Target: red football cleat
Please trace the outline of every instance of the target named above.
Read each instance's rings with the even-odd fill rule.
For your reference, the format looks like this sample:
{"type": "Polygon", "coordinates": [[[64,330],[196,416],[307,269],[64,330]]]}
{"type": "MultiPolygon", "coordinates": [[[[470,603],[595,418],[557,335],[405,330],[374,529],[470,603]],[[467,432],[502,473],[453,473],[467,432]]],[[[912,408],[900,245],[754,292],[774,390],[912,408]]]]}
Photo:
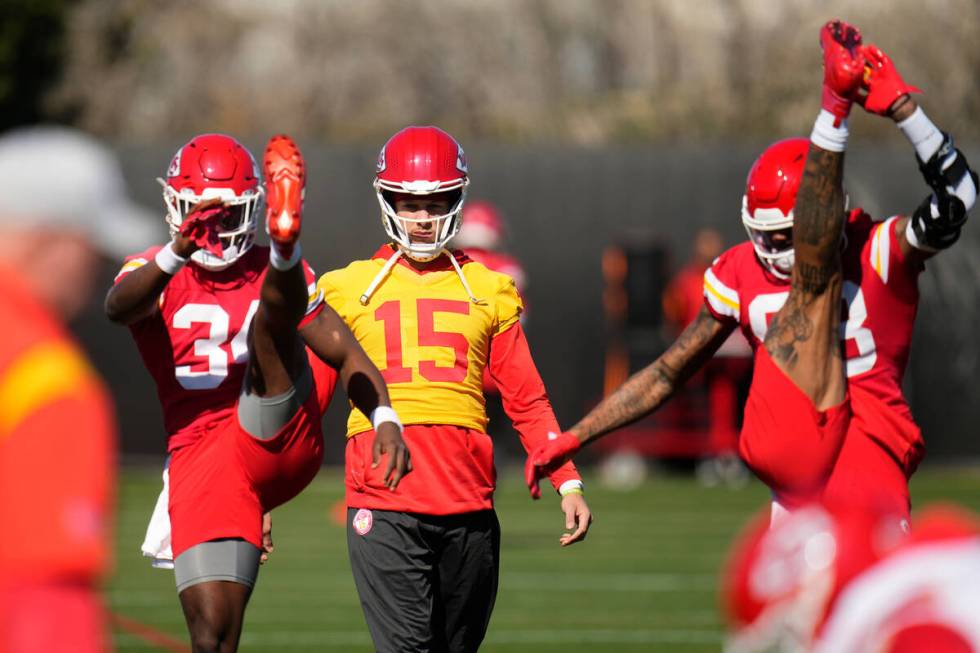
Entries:
{"type": "Polygon", "coordinates": [[[272,137],[267,144],[264,157],[264,173],[266,181],[267,204],[266,229],[272,241],[280,246],[283,254],[288,255],[300,235],[302,208],[305,190],[305,163],[298,147],[290,137],[281,134],[272,137]]]}

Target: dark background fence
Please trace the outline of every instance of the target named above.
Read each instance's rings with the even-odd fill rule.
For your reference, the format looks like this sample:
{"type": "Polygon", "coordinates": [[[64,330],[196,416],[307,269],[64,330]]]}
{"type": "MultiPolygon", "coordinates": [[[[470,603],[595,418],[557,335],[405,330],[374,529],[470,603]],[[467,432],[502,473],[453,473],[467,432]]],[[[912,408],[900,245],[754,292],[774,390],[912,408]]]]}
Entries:
{"type": "MultiPolygon", "coordinates": [[[[732,246],[746,237],[740,222],[741,197],[747,168],[766,143],[699,146],[676,144],[587,148],[564,146],[525,147],[475,144],[467,148],[472,180],[470,198],[490,199],[502,209],[509,226],[508,248],[525,264],[530,282],[526,297],[531,310],[526,327],[535,358],[563,426],[573,424],[602,391],[603,337],[601,257],[605,245],[646,240],[668,246],[675,269],[687,259],[691,236],[699,226],[716,226],[732,246]]],[[[905,389],[927,440],[931,460],[976,456],[980,451],[980,396],[976,384],[980,362],[980,224],[968,224],[960,244],[930,262],[920,284],[922,299],[905,389]]],[[[302,143],[311,170],[303,244],[305,255],[318,274],[370,255],[385,237],[371,183],[376,152],[373,148],[302,143]]],[[[126,329],[109,324],[95,305],[78,322],[82,339],[111,385],[120,413],[123,455],[163,455],[165,437],[155,391],[126,329]]],[[[864,144],[854,138],[846,162],[846,184],[852,202],[879,218],[913,209],[927,193],[908,145],[896,134],[896,147],[864,144]]],[[[178,142],[120,149],[131,191],[144,205],[160,208],[162,241],[163,208],[154,178],[162,174],[178,142]]],[[[327,417],[327,461],[341,461],[346,404],[340,392],[327,417]]],[[[980,151],[967,147],[968,158],[980,164],[980,151]]],[[[106,289],[118,264],[106,265],[106,289]]],[[[263,143],[250,142],[256,151],[263,143]]]]}

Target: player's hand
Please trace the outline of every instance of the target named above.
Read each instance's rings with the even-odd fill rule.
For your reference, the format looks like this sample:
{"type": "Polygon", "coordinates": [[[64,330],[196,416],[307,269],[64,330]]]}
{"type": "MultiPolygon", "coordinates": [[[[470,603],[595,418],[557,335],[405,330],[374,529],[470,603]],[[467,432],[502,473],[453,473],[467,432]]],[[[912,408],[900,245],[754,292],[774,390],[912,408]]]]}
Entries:
{"type": "Polygon", "coordinates": [[[875,45],[869,44],[861,47],[865,58],[865,69],[862,86],[866,94],[859,95],[858,100],[868,112],[880,115],[890,115],[892,108],[900,98],[911,93],[921,93],[921,90],[904,82],[890,57],[875,45]]]}
{"type": "Polygon", "coordinates": [[[559,435],[552,433],[548,433],[548,441],[535,448],[528,456],[525,467],[525,479],[533,499],[540,499],[539,481],[556,470],[570,460],[581,447],[581,442],[572,433],[566,432],[559,435]]]}
{"type": "Polygon", "coordinates": [[[823,51],[823,61],[824,75],[822,97],[822,107],[837,117],[837,123],[847,117],[863,80],[865,60],[861,47],[862,37],[859,29],[843,21],[835,20],[829,22],[822,27],[820,33],[820,44],[823,51]]]}
{"type": "Polygon", "coordinates": [[[378,427],[372,450],[372,469],[377,468],[381,462],[382,455],[387,454],[388,458],[383,478],[384,484],[389,490],[394,490],[404,476],[412,471],[410,452],[402,437],[401,430],[394,422],[382,422],[378,427]]]}
{"type": "Polygon", "coordinates": [[[274,548],[272,537],[272,527],[271,512],[268,512],[263,515],[262,526],[262,549],[260,557],[260,564],[265,564],[268,560],[269,555],[273,552],[274,548]]]}
{"type": "Polygon", "coordinates": [[[559,542],[562,547],[584,540],[593,520],[590,510],[582,494],[574,493],[562,497],[561,508],[565,515],[565,529],[573,532],[563,534],[560,538],[559,542]]]}
{"type": "Polygon", "coordinates": [[[179,256],[186,258],[199,249],[204,249],[219,257],[222,255],[223,249],[218,233],[218,228],[222,220],[227,214],[227,208],[220,198],[212,198],[198,203],[193,206],[182,223],[174,243],[174,252],[179,256]]]}

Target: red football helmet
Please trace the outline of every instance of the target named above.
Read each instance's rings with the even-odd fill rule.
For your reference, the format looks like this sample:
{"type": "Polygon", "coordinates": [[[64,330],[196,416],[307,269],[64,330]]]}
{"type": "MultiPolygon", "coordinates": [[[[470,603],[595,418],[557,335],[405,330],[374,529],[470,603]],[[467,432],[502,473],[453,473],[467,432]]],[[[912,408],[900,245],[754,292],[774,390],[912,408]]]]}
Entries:
{"type": "Polygon", "coordinates": [[[388,235],[408,257],[421,261],[431,260],[442,252],[447,242],[458,233],[461,222],[460,215],[469,181],[465,156],[461,145],[449,134],[433,126],[410,126],[393,135],[382,148],[379,155],[374,186],[382,212],[382,221],[388,235]],[[435,238],[433,243],[419,243],[411,241],[403,224],[417,220],[399,217],[394,209],[392,195],[396,193],[427,195],[455,191],[449,212],[440,216],[432,216],[427,220],[435,223],[435,238]]]}
{"type": "Polygon", "coordinates": [[[203,267],[214,270],[226,268],[240,258],[254,243],[258,213],[263,193],[256,161],[249,151],[232,137],[221,134],[203,134],[193,138],[176,152],[168,168],[166,180],[157,179],[163,186],[163,196],[168,213],[167,219],[172,235],[176,234],[194,205],[207,199],[221,198],[229,209],[229,217],[223,221],[218,235],[222,241],[223,253],[220,257],[201,248],[192,255],[192,259],[203,267]]]}
{"type": "Polygon", "coordinates": [[[940,651],[944,653],[980,653],[980,623],[977,619],[976,605],[980,605],[980,526],[975,515],[954,505],[937,505],[924,508],[917,514],[911,534],[896,550],[848,584],[834,602],[830,615],[821,630],[813,653],[922,653],[926,651],[940,651]]]}
{"type": "Polygon", "coordinates": [[[753,651],[808,651],[834,600],[846,583],[900,545],[906,537],[898,517],[868,508],[846,507],[832,508],[814,504],[793,511],[771,525],[768,510],[743,531],[728,561],[723,586],[723,601],[734,633],[725,649],[727,653],[745,653],[753,651]]]}
{"type": "Polygon", "coordinates": [[[462,217],[462,222],[459,233],[453,242],[455,246],[466,249],[475,248],[494,252],[500,246],[504,233],[503,221],[497,209],[490,203],[486,201],[473,201],[467,205],[462,217]]]}
{"type": "Polygon", "coordinates": [[[748,174],[742,205],[742,220],[758,256],[771,272],[781,278],[788,279],[792,270],[794,255],[792,240],[793,208],[802,178],[810,141],[804,138],[790,138],[771,144],[755,161],[748,174]]]}

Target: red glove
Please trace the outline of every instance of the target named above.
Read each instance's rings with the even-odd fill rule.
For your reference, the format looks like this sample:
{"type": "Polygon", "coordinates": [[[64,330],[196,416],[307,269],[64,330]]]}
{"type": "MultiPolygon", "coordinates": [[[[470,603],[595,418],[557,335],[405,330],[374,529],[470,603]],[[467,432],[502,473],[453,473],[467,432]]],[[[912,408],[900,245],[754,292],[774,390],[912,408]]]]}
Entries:
{"type": "Polygon", "coordinates": [[[864,107],[866,111],[880,115],[887,115],[891,106],[903,95],[911,93],[921,93],[920,89],[906,84],[901,77],[889,56],[874,44],[868,44],[861,48],[866,61],[863,86],[867,91],[867,96],[859,100],[864,107]]]}
{"type": "Polygon", "coordinates": [[[541,495],[539,485],[539,481],[544,477],[553,472],[570,460],[581,447],[581,441],[568,431],[556,437],[554,433],[549,433],[549,440],[535,448],[528,456],[525,467],[525,479],[533,499],[539,499],[541,495]]]}
{"type": "Polygon", "coordinates": [[[221,257],[223,253],[223,247],[218,234],[221,221],[227,215],[228,209],[223,205],[210,203],[200,208],[192,209],[180,226],[180,234],[194,242],[198,247],[208,251],[216,256],[221,257]]]}
{"type": "Polygon", "coordinates": [[[824,77],[822,95],[822,107],[836,116],[835,126],[839,126],[841,120],[847,117],[862,82],[865,62],[861,47],[861,34],[857,28],[842,21],[836,20],[825,24],[820,32],[820,42],[823,52],[824,77]]]}

